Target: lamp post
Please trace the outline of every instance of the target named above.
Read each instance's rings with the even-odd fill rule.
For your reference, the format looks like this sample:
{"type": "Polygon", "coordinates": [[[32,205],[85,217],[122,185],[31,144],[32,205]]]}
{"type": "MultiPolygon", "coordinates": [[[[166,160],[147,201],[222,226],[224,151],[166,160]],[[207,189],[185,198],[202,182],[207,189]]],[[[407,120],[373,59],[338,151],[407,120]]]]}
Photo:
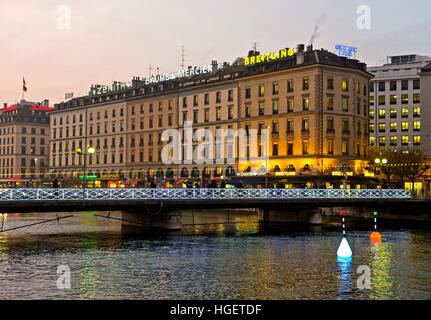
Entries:
{"type": "Polygon", "coordinates": [[[381,159],[379,158],[375,158],[374,161],[375,165],[379,167],[380,171],[379,176],[380,174],[380,189],[382,189],[382,169],[381,171],[382,166],[387,164],[387,162],[388,162],[386,158],[381,159]]]}
{"type": "Polygon", "coordinates": [[[76,149],[76,151],[78,154],[83,156],[83,200],[85,200],[86,179],[86,159],[87,155],[90,155],[94,153],[95,152],[95,148],[90,146],[88,146],[86,152],[82,152],[82,149],[80,148],[76,149]]]}
{"type": "Polygon", "coordinates": [[[265,189],[269,188],[268,187],[268,183],[269,167],[269,134],[270,126],[267,126],[267,133],[265,136],[265,142],[264,140],[265,146],[265,152],[266,164],[265,181],[265,189]]]}

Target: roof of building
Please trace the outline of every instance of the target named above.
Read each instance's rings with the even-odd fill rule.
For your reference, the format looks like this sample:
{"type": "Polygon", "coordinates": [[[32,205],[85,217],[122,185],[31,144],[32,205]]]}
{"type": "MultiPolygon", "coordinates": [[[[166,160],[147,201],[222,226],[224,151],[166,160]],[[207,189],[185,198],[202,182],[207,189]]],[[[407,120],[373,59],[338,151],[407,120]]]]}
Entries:
{"type": "Polygon", "coordinates": [[[155,94],[166,93],[207,85],[220,83],[241,78],[246,78],[252,76],[318,64],[343,68],[360,71],[372,78],[374,76],[367,71],[366,64],[354,59],[340,56],[323,49],[317,50],[313,50],[311,45],[305,50],[301,51],[285,58],[272,60],[247,66],[235,64],[235,65],[224,64],[222,68],[217,68],[211,73],[201,74],[179,80],[179,79],[165,81],[159,83],[145,84],[145,81],[135,78],[132,81],[132,86],[123,90],[97,95],[90,94],[83,97],[77,97],[65,102],[60,103],[55,105],[55,109],[59,110],[78,107],[88,105],[93,105],[104,102],[111,102],[117,100],[122,100],[127,98],[151,96],[155,94]],[[303,55],[303,63],[298,63],[297,55],[303,55]]]}
{"type": "Polygon", "coordinates": [[[43,102],[36,102],[38,103],[24,100],[19,101],[21,102],[9,106],[6,104],[1,108],[0,117],[0,124],[7,123],[23,123],[40,124],[44,124],[49,125],[49,111],[54,110],[48,106],[49,104],[48,100],[44,100],[43,102]]]}

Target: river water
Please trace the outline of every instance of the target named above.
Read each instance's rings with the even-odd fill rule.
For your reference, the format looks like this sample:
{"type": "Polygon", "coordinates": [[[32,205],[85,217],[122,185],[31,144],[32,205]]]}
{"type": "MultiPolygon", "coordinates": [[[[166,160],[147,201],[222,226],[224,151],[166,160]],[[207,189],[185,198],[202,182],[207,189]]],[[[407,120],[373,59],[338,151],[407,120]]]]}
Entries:
{"type": "MultiPolygon", "coordinates": [[[[241,215],[230,217],[230,223],[187,226],[180,232],[133,234],[121,232],[121,222],[97,216],[92,212],[80,212],[72,217],[0,233],[0,299],[431,299],[431,231],[416,229],[381,229],[382,243],[370,243],[369,231],[363,228],[348,230],[347,237],[353,252],[353,259],[349,262],[337,261],[336,252],[341,239],[340,227],[305,227],[274,230],[260,227],[254,215],[241,215]],[[57,271],[58,266],[67,266],[70,270],[70,289],[59,289],[57,285],[58,276],[57,271]],[[370,289],[358,287],[358,279],[363,283],[357,270],[360,265],[370,269],[370,289]]],[[[54,213],[40,214],[9,214],[0,218],[3,230],[56,218],[54,213]]],[[[114,212],[111,217],[122,217],[114,212]]],[[[59,213],[60,218],[67,213],[59,213]]]]}

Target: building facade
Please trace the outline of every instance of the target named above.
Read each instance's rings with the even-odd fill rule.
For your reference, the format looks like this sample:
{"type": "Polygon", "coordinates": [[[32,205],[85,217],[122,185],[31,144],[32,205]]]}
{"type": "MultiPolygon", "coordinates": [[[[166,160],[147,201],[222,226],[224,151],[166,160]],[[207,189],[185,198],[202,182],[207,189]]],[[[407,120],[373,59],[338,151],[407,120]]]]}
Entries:
{"type": "Polygon", "coordinates": [[[32,186],[39,185],[48,179],[49,141],[50,136],[49,129],[49,112],[53,109],[49,107],[49,102],[46,100],[41,103],[36,103],[22,100],[18,103],[9,107],[6,103],[1,110],[0,119],[0,183],[4,186],[32,186]]]}
{"type": "Polygon", "coordinates": [[[429,152],[431,149],[424,150],[424,133],[430,125],[430,117],[423,117],[422,113],[424,110],[423,104],[424,100],[422,92],[426,91],[423,87],[422,81],[419,72],[427,63],[431,62],[431,58],[417,55],[408,55],[389,57],[389,63],[381,66],[368,68],[369,72],[376,76],[370,81],[370,146],[383,147],[394,149],[412,149],[417,148],[429,152]]]}
{"type": "MultiPolygon", "coordinates": [[[[84,165],[90,180],[89,186],[117,186],[135,179],[146,182],[153,180],[163,183],[170,179],[198,179],[204,184],[217,177],[264,178],[271,181],[287,178],[292,182],[312,180],[315,176],[327,181],[341,177],[363,177],[367,163],[368,133],[368,83],[373,76],[366,71],[365,64],[329,52],[299,45],[296,50],[286,48],[273,53],[263,54],[252,52],[244,59],[238,59],[234,65],[225,64],[218,69],[216,62],[206,68],[193,68],[177,73],[189,75],[170,79],[168,75],[153,80],[134,78],[130,85],[121,87],[110,86],[118,90],[90,90],[90,94],[56,105],[51,118],[51,175],[62,180],[83,176],[84,165]],[[200,129],[206,129],[204,140],[209,136],[216,137],[219,129],[229,130],[224,144],[218,145],[211,140],[211,160],[221,155],[222,162],[209,161],[204,163],[179,161],[166,163],[162,157],[163,148],[172,141],[162,136],[166,129],[179,130],[181,150],[185,148],[190,138],[187,133],[189,127],[197,135],[200,129]],[[247,135],[254,130],[260,137],[264,129],[269,129],[269,142],[264,146],[257,144],[257,161],[239,161],[242,151],[239,137],[231,134],[243,130],[247,135]],[[84,159],[79,162],[75,149],[78,145],[85,150],[94,146],[94,154],[80,155],[84,159]],[[66,133],[72,126],[76,127],[74,134],[66,133]],[[262,167],[269,175],[257,173],[262,167]]],[[[248,142],[244,152],[249,159],[252,155],[251,146],[248,142]]],[[[199,148],[201,140],[190,142],[194,149],[199,148]]]]}

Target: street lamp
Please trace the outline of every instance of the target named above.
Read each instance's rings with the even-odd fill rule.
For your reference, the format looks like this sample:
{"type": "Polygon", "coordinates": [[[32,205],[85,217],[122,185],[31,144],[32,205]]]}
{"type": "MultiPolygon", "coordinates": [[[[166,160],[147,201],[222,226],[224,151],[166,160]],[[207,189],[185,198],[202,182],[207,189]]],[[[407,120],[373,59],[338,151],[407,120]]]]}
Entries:
{"type": "Polygon", "coordinates": [[[95,152],[95,148],[90,146],[88,147],[86,152],[83,152],[81,148],[76,149],[76,152],[80,155],[82,155],[84,159],[83,160],[84,164],[83,165],[83,201],[85,198],[86,178],[86,157],[87,155],[91,155],[95,152]]]}
{"type": "Polygon", "coordinates": [[[380,189],[382,189],[382,172],[381,168],[382,166],[387,164],[388,160],[386,158],[380,159],[381,158],[378,158],[374,159],[374,161],[375,165],[379,167],[380,171],[380,189]]]}

